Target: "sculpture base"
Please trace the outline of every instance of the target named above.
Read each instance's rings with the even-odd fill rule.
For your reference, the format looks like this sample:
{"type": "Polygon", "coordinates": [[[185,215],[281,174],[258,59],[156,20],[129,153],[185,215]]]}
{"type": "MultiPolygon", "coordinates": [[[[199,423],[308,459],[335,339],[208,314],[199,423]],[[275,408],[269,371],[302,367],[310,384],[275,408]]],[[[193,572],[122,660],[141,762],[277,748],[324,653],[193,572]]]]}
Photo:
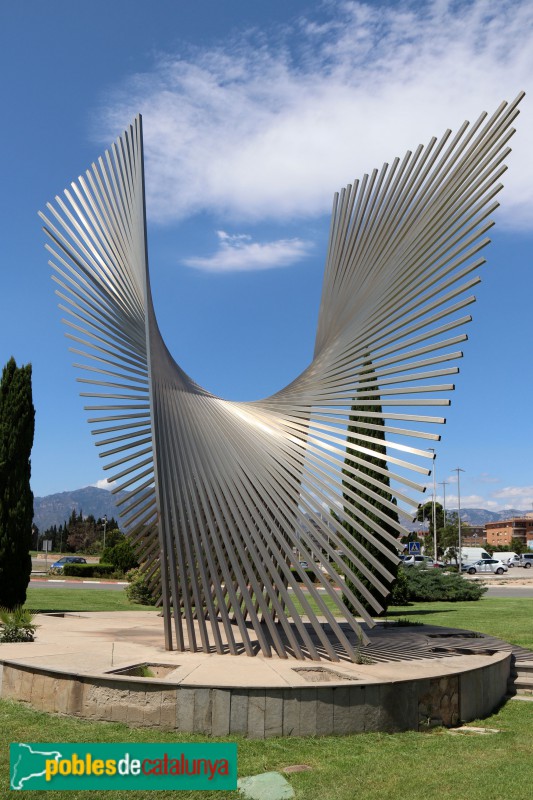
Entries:
{"type": "Polygon", "coordinates": [[[338,662],[222,655],[214,653],[168,652],[162,648],[162,619],[152,612],[39,615],[38,637],[34,643],[3,644],[0,665],[0,696],[24,702],[40,710],[85,718],[217,736],[243,735],[253,738],[280,736],[347,734],[370,731],[424,730],[438,725],[451,726],[488,715],[505,698],[512,656],[512,646],[494,638],[455,629],[426,626],[400,627],[380,624],[368,633],[372,643],[358,653],[358,664],[343,659],[338,662]]]}

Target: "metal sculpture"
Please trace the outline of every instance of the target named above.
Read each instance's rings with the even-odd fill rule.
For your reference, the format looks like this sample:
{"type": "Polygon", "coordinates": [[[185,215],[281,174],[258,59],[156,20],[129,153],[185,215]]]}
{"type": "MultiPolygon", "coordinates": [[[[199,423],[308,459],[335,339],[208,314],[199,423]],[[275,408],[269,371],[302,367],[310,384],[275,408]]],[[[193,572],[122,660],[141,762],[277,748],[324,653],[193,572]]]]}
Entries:
{"type": "Polygon", "coordinates": [[[90,421],[118,499],[120,514],[151,585],[163,605],[166,648],[180,649],[271,655],[338,659],[340,650],[355,658],[354,641],[367,642],[351,610],[373,625],[368,607],[379,613],[396,564],[398,536],[406,531],[391,515],[391,509],[411,519],[419,502],[410,495],[431,472],[423,462],[435,456],[425,446],[441,438],[430,429],[445,421],[430,410],[450,404],[442,395],[455,387],[439,381],[458,372],[456,345],[468,338],[457,330],[471,319],[464,311],[476,299],[468,293],[479,279],[470,274],[484,262],[477,254],[485,246],[506,157],[520,95],[512,104],[503,103],[489,119],[485,113],[472,125],[465,123],[453,137],[450,131],[357,181],[335,196],[313,362],[286,388],[259,402],[228,402],[201,388],[174,362],[160,335],[153,307],[148,270],[141,119],[139,115],[117,142],[43,214],[56,281],[75,354],[80,356],[90,421]],[[371,447],[376,428],[385,436],[380,453],[371,447]],[[360,418],[356,440],[348,430],[360,418]],[[373,472],[364,468],[372,456],[373,472]]]}

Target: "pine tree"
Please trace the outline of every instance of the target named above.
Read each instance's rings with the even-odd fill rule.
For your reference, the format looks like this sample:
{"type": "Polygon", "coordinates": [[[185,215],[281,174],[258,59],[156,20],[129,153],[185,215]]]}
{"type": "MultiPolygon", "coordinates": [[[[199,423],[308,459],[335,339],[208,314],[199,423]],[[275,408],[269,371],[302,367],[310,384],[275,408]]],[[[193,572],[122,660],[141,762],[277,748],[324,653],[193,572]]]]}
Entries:
{"type": "Polygon", "coordinates": [[[30,487],[31,464],[30,458],[34,435],[34,423],[35,413],[32,400],[31,365],[18,367],[12,357],[3,370],[0,386],[0,607],[11,609],[24,603],[31,572],[31,557],[33,506],[33,494],[30,487]]]}
{"type": "MultiPolygon", "coordinates": [[[[359,474],[356,479],[357,487],[352,484],[354,479],[349,470],[343,468],[343,474],[350,477],[350,481],[343,480],[343,485],[388,516],[394,522],[398,523],[398,513],[379,501],[365,493],[366,488],[389,502],[395,502],[389,490],[390,482],[389,477],[378,472],[375,467],[387,470],[387,463],[383,459],[359,451],[350,446],[360,446],[386,456],[385,436],[382,428],[384,424],[383,417],[364,416],[369,413],[383,413],[378,393],[374,397],[365,397],[365,401],[375,400],[375,405],[358,405],[355,397],[351,412],[348,428],[346,466],[357,470],[359,474]],[[380,482],[377,486],[369,481],[365,481],[361,474],[374,478],[380,482]],[[357,434],[371,437],[371,442],[358,438],[357,434]],[[352,460],[351,456],[366,462],[361,464],[352,460]],[[364,427],[368,425],[377,426],[377,429],[364,427]]],[[[347,494],[343,493],[344,499],[351,502],[344,507],[345,514],[354,519],[371,534],[374,539],[396,554],[398,549],[377,533],[365,519],[365,517],[377,524],[385,531],[396,538],[398,533],[395,528],[361,504],[352,501],[347,494]],[[361,511],[361,517],[352,510],[361,511]]],[[[382,552],[346,521],[342,525],[356,539],[396,577],[398,568],[384,556],[382,552]]],[[[355,575],[386,610],[388,599],[384,597],[356,567],[347,555],[346,559],[355,575]]],[[[361,377],[360,391],[369,390],[375,380],[373,368],[369,365],[361,377]]],[[[360,554],[360,559],[367,568],[378,577],[381,583],[391,590],[394,582],[388,581],[360,554]]],[[[347,585],[358,598],[365,609],[372,614],[376,613],[366,599],[360,595],[355,585],[347,580],[347,585]]],[[[350,603],[345,599],[346,604],[350,607],[350,603]]]]}

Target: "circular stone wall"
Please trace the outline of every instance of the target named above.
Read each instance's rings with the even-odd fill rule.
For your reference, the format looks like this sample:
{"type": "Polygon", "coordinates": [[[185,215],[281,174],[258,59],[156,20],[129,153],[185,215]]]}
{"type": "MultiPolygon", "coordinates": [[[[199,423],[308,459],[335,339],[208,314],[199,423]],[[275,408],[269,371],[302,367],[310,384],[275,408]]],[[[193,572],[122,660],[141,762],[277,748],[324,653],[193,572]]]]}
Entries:
{"type": "Polygon", "coordinates": [[[125,613],[40,616],[37,642],[2,646],[0,653],[0,695],[48,712],[214,736],[242,735],[255,738],[281,736],[347,734],[370,731],[422,730],[438,725],[451,726],[488,715],[505,698],[512,656],[510,644],[471,632],[426,626],[402,627],[379,625],[369,632],[372,644],[361,652],[357,663],[220,655],[214,653],[168,652],[161,648],[160,619],[150,611],[125,613]]]}

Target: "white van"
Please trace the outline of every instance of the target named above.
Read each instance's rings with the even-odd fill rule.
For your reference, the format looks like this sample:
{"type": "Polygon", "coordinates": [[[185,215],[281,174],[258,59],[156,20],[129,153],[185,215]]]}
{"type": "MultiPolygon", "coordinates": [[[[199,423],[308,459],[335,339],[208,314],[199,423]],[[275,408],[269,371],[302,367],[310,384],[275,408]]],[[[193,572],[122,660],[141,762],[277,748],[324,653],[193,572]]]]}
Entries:
{"type": "Polygon", "coordinates": [[[484,559],[489,559],[493,558],[487,551],[480,547],[461,547],[461,563],[472,563],[484,559]]]}
{"type": "Polygon", "coordinates": [[[495,552],[492,557],[493,559],[500,560],[509,567],[519,566],[520,562],[520,556],[514,552],[508,551],[503,551],[501,552],[495,552]]]}

